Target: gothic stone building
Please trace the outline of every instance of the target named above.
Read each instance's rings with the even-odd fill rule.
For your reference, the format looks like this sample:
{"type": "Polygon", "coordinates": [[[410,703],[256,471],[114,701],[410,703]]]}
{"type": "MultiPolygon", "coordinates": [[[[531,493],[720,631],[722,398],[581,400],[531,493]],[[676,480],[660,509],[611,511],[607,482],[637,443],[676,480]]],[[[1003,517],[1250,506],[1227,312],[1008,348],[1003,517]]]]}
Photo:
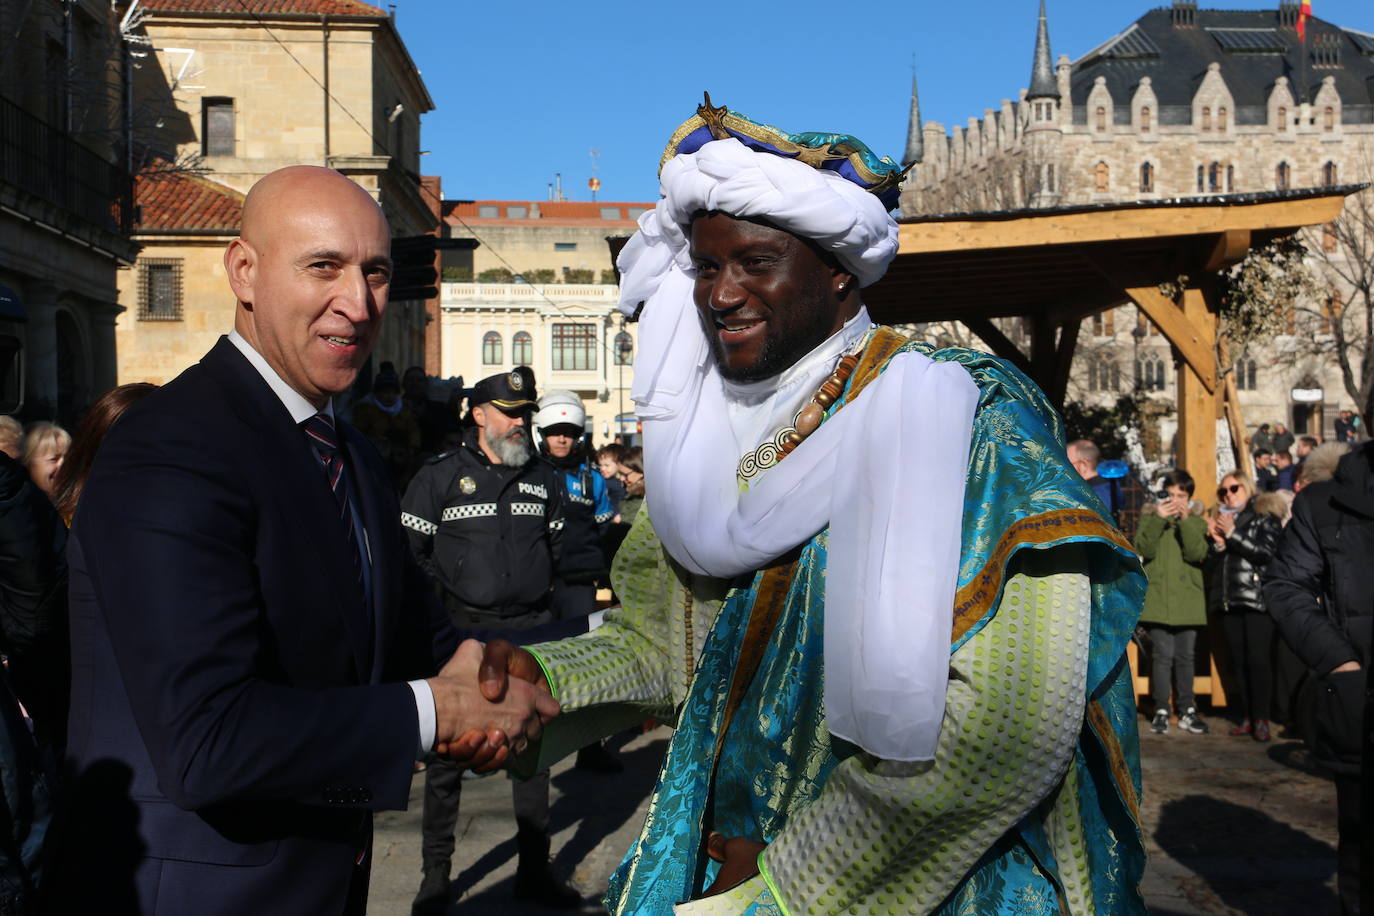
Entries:
{"type": "MultiPolygon", "coordinates": [[[[1298,3],[1287,0],[1268,10],[1198,10],[1195,0],[1174,0],[1172,6],[1152,10],[1074,62],[1063,56],[1052,64],[1047,18],[1042,0],[1030,84],[1013,100],[948,132],[938,123],[921,124],[914,89],[906,160],[918,162],[902,196],[906,216],[1277,191],[1364,182],[1374,178],[1374,35],[1308,17],[1300,39],[1298,3]]],[[[1346,393],[1335,360],[1309,344],[1329,330],[1330,304],[1322,301],[1288,319],[1286,333],[1257,352],[1240,354],[1235,371],[1248,426],[1281,420],[1298,432],[1329,436],[1337,410],[1356,407],[1346,393]]],[[[1136,384],[1171,401],[1175,382],[1169,345],[1130,305],[1123,305],[1084,324],[1069,397],[1107,403],[1136,384]]],[[[1318,231],[1307,241],[1314,266],[1344,257],[1331,233],[1318,231]]],[[[1161,440],[1168,442],[1173,432],[1166,419],[1161,440]]]]}

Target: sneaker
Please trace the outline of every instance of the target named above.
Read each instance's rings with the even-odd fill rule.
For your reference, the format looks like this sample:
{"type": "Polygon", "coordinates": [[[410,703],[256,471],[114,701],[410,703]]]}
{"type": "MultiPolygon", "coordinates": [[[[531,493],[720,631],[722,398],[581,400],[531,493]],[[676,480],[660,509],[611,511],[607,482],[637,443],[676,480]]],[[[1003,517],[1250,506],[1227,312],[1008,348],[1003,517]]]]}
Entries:
{"type": "Polygon", "coordinates": [[[423,879],[418,892],[412,904],[411,916],[438,916],[447,910],[450,880],[451,863],[449,859],[425,861],[423,865],[423,879]]]}
{"type": "Polygon", "coordinates": [[[1267,742],[1271,740],[1271,735],[1270,724],[1267,720],[1261,719],[1257,719],[1254,723],[1254,727],[1253,736],[1254,740],[1261,742],[1267,742]]]}
{"type": "Polygon", "coordinates": [[[1210,730],[1208,725],[1197,713],[1194,707],[1188,707],[1179,719],[1178,723],[1180,728],[1188,732],[1195,734],[1207,734],[1210,730]]]}
{"type": "Polygon", "coordinates": [[[1167,710],[1163,709],[1158,709],[1154,715],[1151,726],[1152,730],[1156,733],[1162,734],[1167,732],[1169,727],[1169,714],[1167,710]]]}
{"type": "Polygon", "coordinates": [[[1253,725],[1252,720],[1247,717],[1243,719],[1240,723],[1229,730],[1228,734],[1232,736],[1250,736],[1253,732],[1253,725]]]}

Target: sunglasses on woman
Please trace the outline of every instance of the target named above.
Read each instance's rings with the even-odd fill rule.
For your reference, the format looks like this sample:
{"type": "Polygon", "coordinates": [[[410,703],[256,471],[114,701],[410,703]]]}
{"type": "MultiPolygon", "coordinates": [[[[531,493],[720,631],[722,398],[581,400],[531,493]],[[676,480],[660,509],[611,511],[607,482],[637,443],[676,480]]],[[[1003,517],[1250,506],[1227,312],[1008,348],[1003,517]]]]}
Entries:
{"type": "Polygon", "coordinates": [[[1231,484],[1233,485],[1219,487],[1217,491],[1217,495],[1219,498],[1223,498],[1228,494],[1234,494],[1244,488],[1239,484],[1231,484]]]}

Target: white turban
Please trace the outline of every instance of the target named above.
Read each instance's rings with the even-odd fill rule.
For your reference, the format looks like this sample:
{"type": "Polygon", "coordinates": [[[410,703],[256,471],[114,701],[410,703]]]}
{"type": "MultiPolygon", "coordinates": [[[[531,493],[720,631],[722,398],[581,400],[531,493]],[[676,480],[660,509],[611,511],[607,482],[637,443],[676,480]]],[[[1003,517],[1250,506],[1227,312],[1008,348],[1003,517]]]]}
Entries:
{"type": "Polygon", "coordinates": [[[865,287],[880,279],[898,251],[898,226],[877,196],[836,173],[776,155],[752,151],[735,138],[705,143],[697,152],[677,155],[664,166],[660,179],[662,201],[639,218],[639,231],[623,249],[618,261],[622,274],[621,308],[627,315],[656,291],[674,266],[686,273],[692,269],[688,236],[693,215],[700,211],[719,211],[737,218],[757,218],[809,240],[830,253],[865,287]]]}
{"type": "MultiPolygon", "coordinates": [[[[976,387],[962,366],[901,352],[856,401],[837,412],[789,456],[740,493],[735,472],[740,446],[727,420],[728,398],[692,298],[694,282],[687,235],[693,214],[702,209],[761,219],[830,250],[865,286],[879,279],[897,251],[897,225],[877,197],[832,172],[748,148],[734,138],[710,142],[667,163],[661,175],[662,201],[639,219],[640,229],[618,258],[622,276],[621,309],[629,313],[644,302],[632,396],[643,424],[648,512],[663,546],[683,567],[722,579],[754,571],[826,528],[830,529],[826,574],[825,643],[825,710],[829,731],[886,760],[931,760],[942,723],[965,482],[976,387]],[[923,491],[921,511],[899,504],[897,493],[912,483],[923,491]]],[[[822,366],[816,386],[834,366],[822,366]]]]}

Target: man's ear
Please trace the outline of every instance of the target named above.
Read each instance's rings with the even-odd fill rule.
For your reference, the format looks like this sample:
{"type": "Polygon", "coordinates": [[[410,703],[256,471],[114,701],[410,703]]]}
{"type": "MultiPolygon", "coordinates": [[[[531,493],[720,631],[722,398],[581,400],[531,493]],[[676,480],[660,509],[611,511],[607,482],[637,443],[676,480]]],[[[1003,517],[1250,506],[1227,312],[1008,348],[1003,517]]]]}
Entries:
{"type": "Polygon", "coordinates": [[[477,405],[472,407],[470,412],[475,424],[480,428],[484,428],[486,424],[485,409],[485,405],[477,405]]]}
{"type": "Polygon", "coordinates": [[[843,300],[859,289],[857,278],[851,273],[839,267],[832,268],[831,287],[833,292],[838,299],[843,300]]]}
{"type": "Polygon", "coordinates": [[[254,298],[254,287],[258,263],[257,252],[243,238],[235,238],[226,249],[223,260],[229,283],[237,299],[251,309],[254,298]]]}

